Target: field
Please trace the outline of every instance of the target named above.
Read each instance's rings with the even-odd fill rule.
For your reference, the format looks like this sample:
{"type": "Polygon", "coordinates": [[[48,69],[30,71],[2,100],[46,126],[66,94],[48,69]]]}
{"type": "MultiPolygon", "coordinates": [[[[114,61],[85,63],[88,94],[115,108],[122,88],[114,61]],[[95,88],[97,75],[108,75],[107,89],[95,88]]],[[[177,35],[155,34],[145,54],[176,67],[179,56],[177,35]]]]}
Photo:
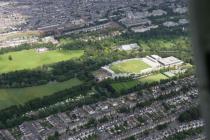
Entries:
{"type": "Polygon", "coordinates": [[[5,89],[0,89],[0,109],[2,109],[10,106],[13,105],[23,104],[33,99],[51,95],[59,91],[60,91],[82,84],[82,81],[79,80],[75,78],[64,82],[56,83],[52,83],[44,85],[31,87],[23,88],[5,89]]]}
{"type": "Polygon", "coordinates": [[[151,75],[140,79],[138,80],[142,83],[146,83],[159,82],[160,80],[164,80],[168,79],[168,77],[160,73],[159,74],[151,75]]]}
{"type": "Polygon", "coordinates": [[[36,50],[32,49],[30,50],[26,50],[14,52],[7,53],[2,55],[0,55],[0,73],[4,73],[13,71],[27,69],[31,69],[36,68],[43,65],[50,64],[58,62],[81,57],[84,53],[84,51],[82,50],[75,50],[69,51],[55,50],[47,51],[42,53],[38,53],[36,50]]]}
{"type": "Polygon", "coordinates": [[[160,73],[158,74],[151,75],[137,80],[136,80],[124,82],[114,83],[111,85],[116,91],[120,91],[125,90],[132,88],[137,85],[141,83],[146,83],[159,82],[160,80],[164,80],[168,79],[168,77],[160,73]]]}
{"type": "Polygon", "coordinates": [[[155,39],[143,40],[139,40],[138,42],[145,51],[156,50],[162,51],[171,50],[187,49],[191,48],[189,46],[189,41],[184,37],[177,37],[172,39],[170,38],[171,39],[163,38],[155,39]]]}
{"type": "Polygon", "coordinates": [[[128,81],[124,82],[114,83],[111,85],[114,89],[115,90],[120,92],[120,91],[129,89],[135,86],[139,83],[137,80],[132,80],[134,81],[128,81]]]}
{"type": "Polygon", "coordinates": [[[129,61],[118,63],[119,64],[114,64],[109,68],[112,70],[116,73],[138,73],[142,70],[149,68],[150,68],[150,66],[142,61],[140,60],[127,60],[129,61]]]}

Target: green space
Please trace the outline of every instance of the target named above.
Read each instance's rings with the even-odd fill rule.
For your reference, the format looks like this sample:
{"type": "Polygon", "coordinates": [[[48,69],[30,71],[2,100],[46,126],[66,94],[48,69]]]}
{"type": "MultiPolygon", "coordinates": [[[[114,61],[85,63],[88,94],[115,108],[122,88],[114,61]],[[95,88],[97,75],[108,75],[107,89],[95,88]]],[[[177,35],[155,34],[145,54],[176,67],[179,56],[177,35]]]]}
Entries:
{"type": "Polygon", "coordinates": [[[0,89],[0,109],[2,109],[10,106],[13,105],[23,104],[27,102],[36,98],[41,98],[45,96],[48,96],[60,91],[76,86],[82,84],[82,81],[79,80],[75,78],[64,82],[57,82],[51,83],[44,85],[31,87],[23,88],[16,88],[4,89],[0,89]]]}
{"type": "Polygon", "coordinates": [[[140,83],[136,80],[131,81],[121,82],[111,84],[111,85],[113,88],[115,90],[120,92],[120,91],[129,89],[139,84],[140,83]]]}
{"type": "Polygon", "coordinates": [[[159,82],[161,80],[167,80],[168,78],[168,77],[160,73],[152,75],[139,79],[139,81],[142,83],[146,83],[159,82]]]}
{"type": "MultiPolygon", "coordinates": [[[[15,127],[28,120],[28,118],[23,116],[24,113],[32,110],[36,110],[43,107],[48,107],[43,102],[49,102],[49,104],[55,104],[61,100],[60,98],[61,94],[57,95],[53,94],[69,87],[69,90],[62,93],[62,102],[72,96],[73,99],[87,94],[91,88],[97,96],[91,96],[78,101],[76,105],[74,102],[62,106],[57,106],[53,108],[47,108],[45,112],[41,111],[37,113],[37,119],[54,114],[60,111],[64,111],[75,108],[76,106],[94,103],[98,100],[103,100],[110,97],[117,97],[126,93],[127,89],[131,88],[140,83],[140,80],[134,80],[125,78],[118,78],[99,84],[96,83],[91,75],[92,72],[103,66],[119,60],[125,60],[131,58],[143,57],[154,54],[160,55],[161,57],[173,56],[177,57],[187,63],[192,63],[192,59],[189,39],[187,36],[179,37],[180,32],[172,30],[170,35],[168,29],[157,32],[149,32],[145,34],[123,33],[122,35],[98,40],[103,34],[92,38],[88,35],[80,36],[82,34],[73,35],[58,39],[61,43],[56,47],[70,51],[54,50],[41,53],[37,53],[33,48],[42,47],[46,47],[50,48],[55,46],[51,44],[40,44],[30,45],[26,44],[16,48],[9,48],[1,49],[0,62],[0,73],[8,72],[18,70],[27,69],[24,71],[5,74],[0,76],[0,83],[1,87],[0,92],[0,109],[8,107],[11,105],[25,104],[25,106],[18,108],[11,108],[0,112],[0,129],[15,127]],[[131,43],[138,43],[141,48],[137,51],[129,51],[129,52],[117,50],[116,46],[131,43]],[[53,80],[62,81],[75,77],[76,76],[82,80],[78,82],[71,82],[54,83],[46,84],[53,80]],[[118,88],[119,92],[123,91],[119,94],[112,94],[110,87],[106,84],[113,84],[113,87],[118,88]],[[45,71],[45,69],[40,69],[44,65],[48,65],[48,64],[52,65],[50,71],[45,71]],[[45,96],[49,97],[41,100],[34,100],[29,107],[26,103],[31,100],[44,97],[45,96]],[[74,58],[80,58],[75,61],[69,61],[61,63],[56,63],[60,61],[65,61],[74,58]],[[70,88],[74,85],[78,85],[82,81],[87,81],[76,88],[70,88]],[[42,83],[46,83],[41,86],[36,86],[42,83]],[[79,55],[76,53],[79,48],[79,55]],[[92,39],[88,41],[84,41],[87,39],[92,39]],[[30,70],[38,68],[39,70],[30,70]],[[20,88],[13,89],[18,86],[20,88]],[[58,54],[63,56],[57,56],[58,54]]],[[[133,64],[126,67],[124,71],[140,71],[141,64],[138,68],[133,68],[139,64],[133,64]]],[[[142,88],[147,87],[146,85],[142,84],[142,88]]],[[[152,81],[150,77],[148,81],[152,81]]],[[[189,73],[194,73],[190,71],[189,73]]]]}
{"type": "Polygon", "coordinates": [[[64,50],[52,50],[40,53],[35,50],[36,49],[30,49],[32,50],[27,50],[12,52],[1,55],[0,56],[0,73],[5,73],[13,71],[21,70],[26,69],[31,69],[36,68],[43,65],[51,64],[72,59],[81,57],[84,53],[84,51],[82,50],[64,50]]]}
{"type": "Polygon", "coordinates": [[[160,73],[156,74],[155,74],[142,78],[141,78],[137,80],[128,81],[124,82],[120,82],[111,84],[111,86],[115,89],[113,90],[119,91],[126,90],[132,88],[137,85],[141,83],[146,83],[159,82],[160,80],[164,80],[168,79],[168,77],[160,73]]]}
{"type": "Polygon", "coordinates": [[[191,129],[186,131],[180,132],[168,137],[168,138],[165,139],[167,140],[177,140],[192,139],[194,137],[195,137],[203,133],[204,132],[204,128],[200,127],[199,128],[191,129]]]}
{"type": "Polygon", "coordinates": [[[150,66],[142,61],[140,60],[133,59],[135,60],[130,60],[123,62],[117,63],[119,64],[114,64],[109,68],[112,70],[117,73],[138,73],[143,70],[149,68],[150,68],[150,66]]]}
{"type": "Polygon", "coordinates": [[[151,51],[149,50],[158,51],[177,51],[181,49],[184,50],[189,49],[189,41],[184,37],[178,37],[176,38],[171,39],[167,38],[161,38],[157,39],[157,38],[145,40],[139,40],[138,43],[145,51],[151,51]]]}

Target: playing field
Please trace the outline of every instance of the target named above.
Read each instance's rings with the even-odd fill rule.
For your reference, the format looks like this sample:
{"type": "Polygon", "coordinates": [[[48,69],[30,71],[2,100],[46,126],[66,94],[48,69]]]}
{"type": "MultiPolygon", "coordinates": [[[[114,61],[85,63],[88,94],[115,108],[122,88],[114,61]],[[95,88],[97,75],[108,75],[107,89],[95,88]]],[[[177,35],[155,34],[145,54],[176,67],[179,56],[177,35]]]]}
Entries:
{"type": "Polygon", "coordinates": [[[168,77],[160,73],[158,74],[151,75],[137,80],[135,80],[124,82],[114,83],[110,85],[115,89],[115,90],[119,92],[123,90],[127,90],[134,87],[139,84],[142,83],[146,83],[159,82],[160,80],[164,80],[168,79],[168,77]]]}
{"type": "Polygon", "coordinates": [[[2,55],[0,55],[0,73],[4,73],[13,71],[27,69],[31,69],[36,68],[43,65],[56,63],[58,62],[81,57],[84,53],[84,51],[82,50],[73,50],[69,51],[55,50],[47,51],[42,53],[38,53],[36,50],[32,49],[30,50],[26,50],[14,52],[7,53],[2,55]]]}
{"type": "Polygon", "coordinates": [[[138,85],[139,82],[137,80],[133,80],[133,81],[122,82],[116,83],[111,84],[111,85],[114,89],[115,90],[119,92],[123,90],[126,90],[132,88],[137,85],[138,85]]]}
{"type": "Polygon", "coordinates": [[[59,91],[60,91],[82,84],[82,81],[79,80],[75,78],[64,82],[56,83],[52,83],[44,85],[32,87],[23,88],[5,89],[0,89],[0,109],[2,109],[8,107],[12,105],[23,104],[33,99],[51,95],[59,91]]]}
{"type": "Polygon", "coordinates": [[[142,61],[140,60],[130,60],[116,64],[112,64],[114,65],[110,66],[110,69],[114,71],[116,73],[138,73],[145,69],[150,68],[150,66],[142,61]]]}
{"type": "Polygon", "coordinates": [[[158,74],[151,75],[140,79],[138,80],[142,83],[146,83],[159,82],[160,80],[164,80],[168,79],[168,77],[160,73],[158,74]]]}

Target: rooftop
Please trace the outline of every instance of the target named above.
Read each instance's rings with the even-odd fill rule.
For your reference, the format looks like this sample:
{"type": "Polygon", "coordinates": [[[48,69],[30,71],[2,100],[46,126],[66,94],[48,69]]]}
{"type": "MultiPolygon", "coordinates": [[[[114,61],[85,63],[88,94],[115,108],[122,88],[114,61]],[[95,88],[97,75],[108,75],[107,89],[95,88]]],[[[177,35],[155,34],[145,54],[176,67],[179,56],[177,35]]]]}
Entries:
{"type": "Polygon", "coordinates": [[[131,50],[139,48],[138,44],[136,43],[132,44],[129,44],[120,46],[119,49],[122,50],[128,51],[131,50]]]}
{"type": "Polygon", "coordinates": [[[164,65],[166,66],[171,65],[182,63],[184,62],[180,60],[179,59],[172,56],[169,57],[160,59],[159,62],[164,65]]]}

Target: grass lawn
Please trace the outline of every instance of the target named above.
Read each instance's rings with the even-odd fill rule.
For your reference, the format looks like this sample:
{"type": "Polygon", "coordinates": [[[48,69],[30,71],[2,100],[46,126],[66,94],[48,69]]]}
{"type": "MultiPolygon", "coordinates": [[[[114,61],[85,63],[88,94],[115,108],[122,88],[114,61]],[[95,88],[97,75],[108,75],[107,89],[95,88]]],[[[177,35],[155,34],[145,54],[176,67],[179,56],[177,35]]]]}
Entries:
{"type": "Polygon", "coordinates": [[[30,50],[26,50],[14,52],[7,53],[2,55],[0,55],[0,73],[4,73],[18,70],[29,69],[37,68],[38,67],[47,64],[51,64],[56,63],[58,62],[81,57],[84,53],[84,51],[82,50],[73,50],[69,51],[55,50],[47,51],[42,53],[38,53],[36,50],[32,49],[30,50]],[[12,60],[9,60],[9,56],[11,56],[12,60]]]}
{"type": "Polygon", "coordinates": [[[160,38],[145,40],[141,40],[141,38],[138,42],[139,45],[140,43],[141,49],[142,47],[144,51],[156,51],[154,50],[161,51],[159,50],[164,51],[168,51],[166,50],[171,51],[169,50],[176,51],[177,50],[181,51],[178,49],[188,49],[190,48],[190,44],[188,39],[185,37],[175,37],[173,38],[168,39],[166,38],[160,38]]]}
{"type": "Polygon", "coordinates": [[[138,73],[142,70],[149,68],[150,68],[150,66],[142,61],[140,60],[128,60],[130,61],[123,62],[116,64],[113,65],[109,68],[112,70],[117,73],[138,73]]]}
{"type": "Polygon", "coordinates": [[[146,83],[159,82],[160,80],[164,80],[168,79],[168,77],[160,73],[158,74],[156,74],[145,77],[138,80],[127,81],[125,82],[120,82],[111,84],[111,85],[115,90],[119,92],[123,90],[126,90],[132,88],[137,85],[141,83],[146,83]]]}
{"type": "Polygon", "coordinates": [[[8,107],[12,105],[23,104],[26,102],[36,98],[40,98],[42,97],[51,95],[59,91],[60,91],[82,84],[82,81],[79,80],[75,78],[64,82],[56,83],[52,83],[44,85],[31,87],[23,88],[2,89],[0,89],[0,109],[2,109],[8,107]]]}
{"type": "Polygon", "coordinates": [[[137,80],[132,80],[134,81],[128,81],[124,82],[114,83],[111,85],[114,89],[114,90],[119,91],[126,90],[131,88],[135,86],[139,83],[137,80]]]}
{"type": "Polygon", "coordinates": [[[140,79],[138,80],[142,83],[146,83],[159,82],[160,80],[164,80],[168,79],[168,77],[160,73],[158,74],[151,75],[140,79]]]}

